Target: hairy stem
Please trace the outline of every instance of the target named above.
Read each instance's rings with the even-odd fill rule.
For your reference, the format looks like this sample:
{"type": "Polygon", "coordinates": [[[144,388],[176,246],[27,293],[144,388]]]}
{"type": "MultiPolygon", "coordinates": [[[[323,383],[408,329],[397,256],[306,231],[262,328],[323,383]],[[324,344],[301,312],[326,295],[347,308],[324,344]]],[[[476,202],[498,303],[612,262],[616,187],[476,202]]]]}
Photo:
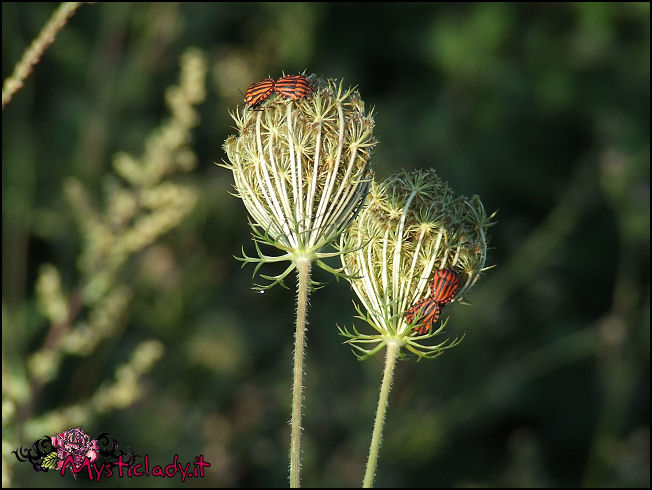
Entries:
{"type": "Polygon", "coordinates": [[[59,31],[64,27],[68,20],[74,13],[81,4],[81,2],[64,2],[59,6],[43,29],[39,35],[25,52],[20,62],[17,64],[11,77],[5,80],[3,84],[2,95],[2,110],[12,98],[15,93],[22,87],[25,80],[30,74],[33,68],[39,61],[43,53],[54,41],[59,31]]]}
{"type": "Polygon", "coordinates": [[[290,488],[300,488],[301,441],[301,433],[303,374],[303,368],[308,297],[310,282],[311,261],[307,258],[300,257],[296,261],[298,276],[297,307],[294,360],[293,391],[291,427],[290,468],[290,488]]]}
{"type": "Polygon", "coordinates": [[[372,488],[375,475],[378,456],[381,444],[388,399],[393,379],[393,375],[398,353],[400,349],[400,344],[394,341],[387,342],[387,348],[384,372],[383,376],[371,443],[367,465],[363,484],[363,488],[372,488]]]}

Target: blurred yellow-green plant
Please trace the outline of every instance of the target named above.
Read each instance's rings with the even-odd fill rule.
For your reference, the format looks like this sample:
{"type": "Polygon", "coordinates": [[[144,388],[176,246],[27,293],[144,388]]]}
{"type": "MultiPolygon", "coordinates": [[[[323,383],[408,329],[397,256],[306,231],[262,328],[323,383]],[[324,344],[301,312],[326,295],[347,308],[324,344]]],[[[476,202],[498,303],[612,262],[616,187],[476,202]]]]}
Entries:
{"type": "MultiPolygon", "coordinates": [[[[123,327],[132,294],[130,265],[136,255],[183,221],[197,203],[197,190],[191,185],[174,181],[175,174],[191,170],[197,162],[191,146],[191,129],[200,122],[195,106],[204,100],[206,63],[200,50],[190,49],[182,55],[179,85],[168,88],[166,100],[171,116],[146,139],[142,156],[118,153],[113,161],[115,173],[106,176],[104,183],[104,204],[95,203],[80,181],[72,176],[67,179],[64,190],[72,212],[78,222],[82,243],[78,263],[79,273],[74,286],[66,287],[56,266],[44,263],[40,268],[35,290],[39,311],[50,326],[41,347],[29,354],[13,352],[3,359],[3,486],[11,483],[11,467],[16,461],[9,453],[25,440],[33,440],[69,427],[87,424],[99,415],[126,408],[141,396],[140,380],[164,354],[163,344],[157,340],[146,340],[139,343],[126,361],[86,398],[74,404],[53,408],[43,414],[34,411],[45,386],[59,376],[61,363],[68,356],[90,357],[102,342],[119,334],[123,327]],[[27,356],[26,365],[22,367],[23,355],[27,356]]],[[[17,319],[6,316],[3,306],[3,329],[22,329],[17,319]]]]}
{"type": "Polygon", "coordinates": [[[53,14],[51,18],[31,45],[25,52],[21,60],[16,66],[12,75],[3,81],[2,96],[2,109],[10,102],[14,94],[22,88],[24,82],[47,48],[55,39],[58,33],[65,25],[68,20],[83,2],[63,2],[53,14]]]}

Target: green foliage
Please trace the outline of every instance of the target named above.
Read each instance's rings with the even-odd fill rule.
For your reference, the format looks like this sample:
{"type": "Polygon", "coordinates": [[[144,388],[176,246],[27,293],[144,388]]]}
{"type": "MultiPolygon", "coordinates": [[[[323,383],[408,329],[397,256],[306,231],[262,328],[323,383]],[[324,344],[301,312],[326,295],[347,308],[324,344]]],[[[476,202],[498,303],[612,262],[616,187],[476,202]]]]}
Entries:
{"type": "Polygon", "coordinates": [[[56,451],[54,451],[44,458],[42,466],[44,468],[51,469],[55,469],[57,465],[58,461],[58,456],[56,451]]]}
{"type": "MultiPolygon", "coordinates": [[[[41,265],[35,287],[36,300],[40,312],[49,322],[48,332],[41,348],[26,358],[26,371],[21,375],[15,375],[20,370],[9,368],[3,378],[3,406],[8,409],[2,423],[8,430],[3,433],[3,446],[17,446],[15,439],[20,436],[35,439],[57,432],[63,427],[91,423],[101,414],[123,409],[133,404],[141,395],[140,379],[163,354],[164,348],[159,340],[140,341],[128,362],[116,368],[114,380],[97,388],[91,396],[76,403],[59,406],[52,404],[46,413],[34,414],[45,387],[61,376],[61,365],[66,355],[91,356],[102,342],[119,334],[124,326],[128,305],[133,294],[125,268],[133,256],[180,223],[196,204],[196,192],[191,186],[174,183],[168,177],[176,171],[192,169],[196,158],[188,146],[190,139],[189,130],[199,121],[192,105],[204,100],[205,63],[200,52],[189,50],[182,56],[180,85],[167,90],[167,101],[173,116],[146,140],[142,159],[119,153],[115,162],[116,173],[125,180],[126,186],[112,174],[106,175],[106,210],[98,211],[80,181],[69,176],[64,189],[81,230],[82,248],[78,264],[80,272],[77,286],[70,292],[64,292],[58,268],[50,264],[41,265]],[[11,385],[21,386],[25,389],[12,389],[11,385]]],[[[16,362],[21,356],[14,353],[9,362],[16,362]]],[[[3,458],[3,465],[11,462],[3,458]]]]}

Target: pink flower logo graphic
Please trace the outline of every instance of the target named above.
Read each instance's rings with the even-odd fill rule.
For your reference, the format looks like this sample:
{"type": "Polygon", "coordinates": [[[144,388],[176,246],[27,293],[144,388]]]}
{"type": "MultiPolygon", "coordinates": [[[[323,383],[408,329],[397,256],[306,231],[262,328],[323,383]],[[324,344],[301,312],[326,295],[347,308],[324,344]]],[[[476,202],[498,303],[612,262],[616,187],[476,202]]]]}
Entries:
{"type": "Polygon", "coordinates": [[[52,440],[52,446],[57,449],[58,462],[57,465],[57,470],[61,469],[64,462],[68,456],[72,456],[75,465],[79,467],[83,463],[85,458],[88,458],[91,464],[98,458],[99,453],[98,440],[91,440],[89,436],[79,427],[74,429],[70,429],[54,436],[52,440]]]}

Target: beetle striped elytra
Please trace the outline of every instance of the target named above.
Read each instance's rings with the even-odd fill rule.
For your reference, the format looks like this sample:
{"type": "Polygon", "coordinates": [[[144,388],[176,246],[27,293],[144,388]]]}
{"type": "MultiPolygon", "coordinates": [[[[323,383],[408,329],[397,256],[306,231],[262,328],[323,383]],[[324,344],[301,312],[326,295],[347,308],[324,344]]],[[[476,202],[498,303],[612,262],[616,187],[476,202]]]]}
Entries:
{"type": "Polygon", "coordinates": [[[459,287],[459,281],[455,273],[449,269],[441,269],[436,271],[432,280],[429,286],[429,296],[414,303],[404,315],[405,320],[410,324],[415,323],[414,331],[421,335],[429,332],[435,322],[436,323],[440,316],[441,309],[446,305],[452,301],[459,287]]]}
{"type": "Polygon", "coordinates": [[[433,297],[428,297],[414,303],[412,307],[405,313],[405,319],[410,324],[417,320],[414,330],[418,332],[421,335],[430,331],[433,324],[436,323],[440,315],[440,307],[437,301],[433,297]]]}
{"type": "Polygon", "coordinates": [[[272,94],[275,88],[275,81],[271,78],[267,78],[261,81],[251,84],[246,91],[245,102],[253,109],[257,108],[260,104],[272,94]]]}
{"type": "Polygon", "coordinates": [[[285,75],[277,80],[274,89],[282,97],[288,99],[297,100],[305,97],[313,90],[307,78],[303,75],[285,75]]]}
{"type": "Polygon", "coordinates": [[[435,301],[437,301],[441,307],[451,302],[455,295],[459,286],[459,281],[455,273],[449,269],[441,269],[436,272],[430,285],[430,292],[435,301]]]}

